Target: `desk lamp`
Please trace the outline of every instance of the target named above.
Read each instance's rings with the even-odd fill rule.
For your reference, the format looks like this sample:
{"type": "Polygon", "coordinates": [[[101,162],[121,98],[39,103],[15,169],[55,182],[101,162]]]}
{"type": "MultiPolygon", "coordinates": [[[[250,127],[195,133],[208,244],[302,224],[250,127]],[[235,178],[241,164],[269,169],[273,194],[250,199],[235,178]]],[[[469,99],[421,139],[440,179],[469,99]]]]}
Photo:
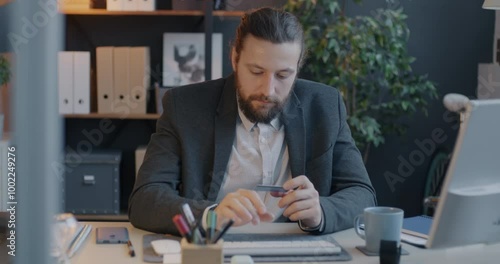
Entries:
{"type": "Polygon", "coordinates": [[[500,0],[485,0],[482,7],[484,9],[492,9],[490,10],[500,9],[500,0]]]}

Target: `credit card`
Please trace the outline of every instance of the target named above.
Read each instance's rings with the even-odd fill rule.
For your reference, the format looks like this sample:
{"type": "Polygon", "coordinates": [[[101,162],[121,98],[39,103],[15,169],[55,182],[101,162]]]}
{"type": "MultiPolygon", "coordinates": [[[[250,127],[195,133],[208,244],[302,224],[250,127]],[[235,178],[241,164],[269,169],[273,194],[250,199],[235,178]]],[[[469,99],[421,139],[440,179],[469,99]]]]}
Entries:
{"type": "Polygon", "coordinates": [[[254,190],[257,191],[262,191],[273,192],[284,193],[288,192],[282,186],[268,185],[257,185],[254,190]]]}

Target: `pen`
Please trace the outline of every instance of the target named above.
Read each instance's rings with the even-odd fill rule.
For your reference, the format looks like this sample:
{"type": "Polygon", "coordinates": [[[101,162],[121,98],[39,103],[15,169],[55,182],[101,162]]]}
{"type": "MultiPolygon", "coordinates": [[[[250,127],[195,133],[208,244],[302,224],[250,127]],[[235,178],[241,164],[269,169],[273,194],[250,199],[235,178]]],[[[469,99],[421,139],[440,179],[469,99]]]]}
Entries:
{"type": "Polygon", "coordinates": [[[182,236],[186,238],[189,243],[192,243],[192,234],[190,229],[184,218],[181,214],[178,214],[173,217],[173,221],[177,228],[179,232],[182,236]]]}
{"type": "Polygon", "coordinates": [[[190,229],[192,233],[192,237],[193,243],[198,244],[202,244],[204,236],[203,237],[200,231],[200,228],[196,223],[195,226],[190,228],[190,229]]]}
{"type": "Polygon", "coordinates": [[[218,232],[215,239],[213,241],[214,244],[217,243],[218,240],[223,237],[223,236],[227,231],[234,223],[234,220],[232,219],[230,219],[228,223],[223,227],[223,229],[218,232]]]}
{"type": "Polygon", "coordinates": [[[190,208],[189,204],[185,203],[182,206],[182,211],[185,218],[191,227],[195,226],[196,224],[196,222],[192,212],[190,208]]]}
{"type": "Polygon", "coordinates": [[[85,240],[91,232],[92,228],[90,225],[84,225],[84,226],[81,231],[71,244],[67,252],[69,258],[73,257],[73,256],[80,247],[85,240]]]}
{"type": "Polygon", "coordinates": [[[182,206],[182,212],[185,219],[188,223],[191,228],[191,230],[193,233],[193,240],[195,240],[201,241],[202,239],[202,235],[203,237],[206,235],[203,229],[200,225],[199,227],[198,224],[194,217],[194,216],[190,207],[189,204],[185,203],[182,206]]]}
{"type": "Polygon", "coordinates": [[[202,237],[206,237],[206,233],[204,228],[201,225],[200,221],[197,221],[194,228],[196,228],[199,232],[199,233],[202,237]]]}
{"type": "Polygon", "coordinates": [[[216,227],[217,215],[214,210],[209,210],[208,212],[207,235],[206,237],[207,243],[211,243],[214,236],[214,232],[216,227]]]}
{"type": "Polygon", "coordinates": [[[128,239],[127,243],[129,252],[129,254],[131,257],[135,257],[135,251],[133,246],[130,239],[129,241],[128,239]]]}

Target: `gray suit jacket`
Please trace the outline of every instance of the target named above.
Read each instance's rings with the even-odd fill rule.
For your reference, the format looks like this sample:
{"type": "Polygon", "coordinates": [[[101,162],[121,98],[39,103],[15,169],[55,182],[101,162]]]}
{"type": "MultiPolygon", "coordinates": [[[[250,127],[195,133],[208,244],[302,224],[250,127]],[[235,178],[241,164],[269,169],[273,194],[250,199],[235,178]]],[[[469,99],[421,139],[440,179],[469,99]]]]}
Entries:
{"type": "MultiPolygon", "coordinates": [[[[163,99],[163,113],[157,122],[157,131],[152,136],[129,201],[129,220],[136,227],[154,232],[178,234],[172,219],[175,214],[180,213],[180,205],[188,202],[198,220],[206,207],[213,204],[221,186],[235,136],[236,121],[238,116],[234,79],[232,75],[227,78],[170,89],[163,99]]],[[[298,79],[281,116],[281,120],[285,127],[285,139],[288,146],[292,176],[306,175],[319,193],[325,223],[323,233],[328,233],[352,227],[354,217],[362,212],[363,208],[377,204],[374,191],[358,150],[353,141],[346,119],[346,110],[339,92],[331,87],[314,82],[298,79]]]]}

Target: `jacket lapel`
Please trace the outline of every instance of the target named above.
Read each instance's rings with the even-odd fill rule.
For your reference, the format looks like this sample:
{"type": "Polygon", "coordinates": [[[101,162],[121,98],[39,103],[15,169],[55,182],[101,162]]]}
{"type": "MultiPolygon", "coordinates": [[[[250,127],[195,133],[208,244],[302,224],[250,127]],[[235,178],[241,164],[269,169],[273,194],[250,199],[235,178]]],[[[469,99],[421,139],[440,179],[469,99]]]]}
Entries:
{"type": "Polygon", "coordinates": [[[305,174],[305,127],[304,123],[303,110],[298,99],[293,91],[292,92],[281,117],[281,120],[285,127],[285,139],[288,146],[289,159],[292,176],[293,177],[305,174]]]}
{"type": "Polygon", "coordinates": [[[219,103],[215,120],[215,146],[213,170],[212,179],[211,179],[209,192],[207,196],[208,200],[215,201],[222,184],[227,166],[233,143],[235,137],[235,133],[237,109],[236,96],[234,80],[234,76],[230,75],[225,83],[219,103]]]}

